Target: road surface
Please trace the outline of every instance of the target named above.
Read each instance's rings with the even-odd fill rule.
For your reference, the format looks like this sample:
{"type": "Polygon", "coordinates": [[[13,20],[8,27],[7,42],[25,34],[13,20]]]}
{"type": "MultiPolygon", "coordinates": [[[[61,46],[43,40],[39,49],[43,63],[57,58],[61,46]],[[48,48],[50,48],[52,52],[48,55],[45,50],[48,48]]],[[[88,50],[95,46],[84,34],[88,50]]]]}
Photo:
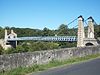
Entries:
{"type": "Polygon", "coordinates": [[[84,62],[79,64],[75,64],[70,66],[66,66],[58,68],[51,69],[41,72],[39,72],[31,74],[32,75],[100,75],[100,58],[99,58],[86,62],[84,62]]]}

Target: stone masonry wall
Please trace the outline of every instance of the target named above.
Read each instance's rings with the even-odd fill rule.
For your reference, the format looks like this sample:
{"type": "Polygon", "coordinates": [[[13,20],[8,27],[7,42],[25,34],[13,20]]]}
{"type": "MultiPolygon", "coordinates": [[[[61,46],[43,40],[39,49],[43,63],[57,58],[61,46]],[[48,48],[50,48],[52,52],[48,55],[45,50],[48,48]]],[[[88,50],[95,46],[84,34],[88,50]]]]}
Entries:
{"type": "Polygon", "coordinates": [[[99,53],[100,53],[100,46],[96,46],[98,47],[91,47],[77,48],[71,48],[57,49],[53,50],[39,51],[27,53],[20,53],[10,54],[4,55],[0,55],[0,70],[6,70],[15,68],[21,66],[27,66],[25,67],[30,66],[33,64],[43,64],[47,63],[53,59],[56,60],[61,60],[68,59],[72,57],[82,57],[88,55],[99,53]]]}

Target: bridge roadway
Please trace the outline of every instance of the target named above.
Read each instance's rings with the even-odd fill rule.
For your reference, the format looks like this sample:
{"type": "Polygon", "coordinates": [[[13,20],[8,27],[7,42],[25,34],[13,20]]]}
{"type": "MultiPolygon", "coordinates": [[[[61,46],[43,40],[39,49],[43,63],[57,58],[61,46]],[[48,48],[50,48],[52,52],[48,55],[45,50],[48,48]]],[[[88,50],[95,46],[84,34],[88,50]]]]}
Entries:
{"type": "Polygon", "coordinates": [[[27,40],[40,41],[66,41],[70,42],[73,41],[71,42],[77,41],[77,37],[75,36],[41,36],[39,37],[22,37],[12,38],[8,38],[7,41],[23,41],[27,40]]]}
{"type": "Polygon", "coordinates": [[[98,58],[87,62],[79,63],[81,64],[76,64],[69,66],[65,66],[51,69],[40,72],[34,73],[29,75],[100,75],[100,58],[98,58]]]}

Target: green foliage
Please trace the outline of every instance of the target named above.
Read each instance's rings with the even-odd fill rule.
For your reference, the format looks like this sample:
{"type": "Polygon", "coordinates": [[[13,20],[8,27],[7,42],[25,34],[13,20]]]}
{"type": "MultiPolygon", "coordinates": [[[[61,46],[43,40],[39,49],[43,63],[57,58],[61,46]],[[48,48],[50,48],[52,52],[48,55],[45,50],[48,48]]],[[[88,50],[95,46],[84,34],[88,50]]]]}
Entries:
{"type": "Polygon", "coordinates": [[[37,51],[50,49],[55,49],[59,47],[59,44],[51,42],[45,42],[37,41],[39,42],[34,42],[29,45],[29,46],[30,49],[27,50],[31,51],[37,51]]]}
{"type": "Polygon", "coordinates": [[[15,49],[13,48],[8,48],[7,50],[3,50],[3,53],[6,54],[17,53],[15,49]]]}
{"type": "Polygon", "coordinates": [[[71,28],[73,29],[68,29],[68,36],[77,36],[77,28],[71,28]]]}
{"type": "Polygon", "coordinates": [[[53,30],[51,30],[45,27],[42,32],[42,36],[54,36],[53,30]]]}
{"type": "MultiPolygon", "coordinates": [[[[25,52],[26,49],[23,48],[25,47],[18,45],[15,50],[16,50],[17,54],[18,52],[22,53],[20,52],[25,52]]],[[[27,51],[26,50],[26,52],[27,52],[27,51]]]]}
{"type": "Polygon", "coordinates": [[[59,44],[58,43],[50,42],[44,42],[38,41],[36,42],[25,42],[21,43],[15,48],[10,48],[6,50],[3,50],[1,47],[0,52],[2,54],[7,54],[16,53],[29,52],[37,51],[44,50],[49,50],[47,49],[51,50],[49,49],[55,49],[59,48],[59,44]]]}
{"type": "Polygon", "coordinates": [[[98,37],[100,37],[100,25],[95,25],[94,27],[95,35],[96,39],[98,37]]]}
{"type": "Polygon", "coordinates": [[[3,38],[4,38],[4,30],[1,26],[0,28],[0,39],[3,38]]]}
{"type": "Polygon", "coordinates": [[[72,47],[76,47],[77,43],[78,42],[57,42],[59,43],[59,47],[62,48],[67,48],[72,47]]]}
{"type": "Polygon", "coordinates": [[[4,49],[3,49],[1,45],[0,46],[0,55],[3,54],[4,49]]]}
{"type": "Polygon", "coordinates": [[[68,33],[68,29],[67,25],[61,24],[59,28],[58,29],[58,35],[67,35],[68,33]]]}

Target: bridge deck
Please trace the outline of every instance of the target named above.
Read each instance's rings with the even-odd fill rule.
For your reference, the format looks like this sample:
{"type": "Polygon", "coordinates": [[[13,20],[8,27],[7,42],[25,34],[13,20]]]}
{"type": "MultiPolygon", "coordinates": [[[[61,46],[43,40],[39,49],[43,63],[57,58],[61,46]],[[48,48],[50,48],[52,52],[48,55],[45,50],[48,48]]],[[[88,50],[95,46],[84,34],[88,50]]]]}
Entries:
{"type": "Polygon", "coordinates": [[[77,41],[77,37],[75,36],[43,36],[45,37],[39,36],[41,37],[23,37],[11,38],[6,39],[9,41],[20,41],[23,40],[21,41],[27,40],[40,41],[77,41]]]}

